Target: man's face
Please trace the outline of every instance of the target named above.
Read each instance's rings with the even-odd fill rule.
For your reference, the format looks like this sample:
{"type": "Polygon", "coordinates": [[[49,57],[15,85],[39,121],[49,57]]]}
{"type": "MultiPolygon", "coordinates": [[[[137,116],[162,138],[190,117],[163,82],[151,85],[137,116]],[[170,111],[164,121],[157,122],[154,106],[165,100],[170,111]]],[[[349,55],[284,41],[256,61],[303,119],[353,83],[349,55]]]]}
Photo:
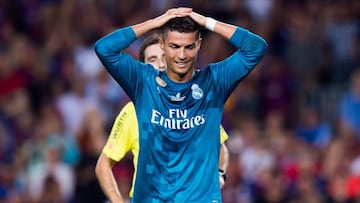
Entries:
{"type": "Polygon", "coordinates": [[[153,65],[154,68],[159,70],[163,70],[166,68],[165,65],[164,51],[161,48],[159,43],[148,46],[144,51],[144,57],[145,55],[144,61],[145,63],[153,65]]]}
{"type": "Polygon", "coordinates": [[[170,79],[175,81],[180,82],[188,81],[192,76],[195,62],[196,62],[198,51],[200,47],[201,43],[201,39],[197,39],[195,33],[181,33],[174,31],[168,31],[164,40],[160,40],[161,47],[164,49],[165,57],[167,68],[167,73],[170,79]]]}

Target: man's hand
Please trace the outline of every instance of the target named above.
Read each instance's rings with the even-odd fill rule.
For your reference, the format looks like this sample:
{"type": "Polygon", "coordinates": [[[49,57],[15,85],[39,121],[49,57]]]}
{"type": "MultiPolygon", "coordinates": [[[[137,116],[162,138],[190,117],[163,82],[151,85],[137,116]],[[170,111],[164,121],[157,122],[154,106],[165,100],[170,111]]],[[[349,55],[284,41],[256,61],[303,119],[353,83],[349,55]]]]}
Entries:
{"type": "Polygon", "coordinates": [[[168,21],[173,18],[178,17],[182,17],[190,15],[192,11],[192,8],[178,7],[180,8],[176,8],[168,9],[163,15],[159,16],[153,20],[156,22],[157,26],[157,27],[161,27],[163,25],[168,21]]]}
{"type": "Polygon", "coordinates": [[[179,17],[183,16],[188,15],[192,12],[192,8],[180,7],[179,8],[175,8],[167,10],[166,13],[166,14],[171,15],[177,15],[177,17],[179,17]]]}
{"type": "Polygon", "coordinates": [[[222,175],[220,174],[219,174],[220,188],[221,189],[224,187],[225,183],[225,181],[222,175]]]}
{"type": "Polygon", "coordinates": [[[227,176],[226,172],[224,170],[220,169],[219,170],[219,175],[220,189],[222,189],[224,187],[227,176]]]}
{"type": "Polygon", "coordinates": [[[175,8],[167,10],[165,13],[157,17],[144,22],[132,26],[133,29],[136,35],[136,37],[139,37],[148,32],[154,29],[159,28],[171,19],[177,17],[181,17],[190,15],[192,12],[192,8],[188,8],[180,7],[179,8],[175,8]]]}
{"type": "Polygon", "coordinates": [[[206,22],[206,17],[200,14],[193,11],[192,11],[189,16],[196,22],[201,26],[205,26],[206,22]]]}

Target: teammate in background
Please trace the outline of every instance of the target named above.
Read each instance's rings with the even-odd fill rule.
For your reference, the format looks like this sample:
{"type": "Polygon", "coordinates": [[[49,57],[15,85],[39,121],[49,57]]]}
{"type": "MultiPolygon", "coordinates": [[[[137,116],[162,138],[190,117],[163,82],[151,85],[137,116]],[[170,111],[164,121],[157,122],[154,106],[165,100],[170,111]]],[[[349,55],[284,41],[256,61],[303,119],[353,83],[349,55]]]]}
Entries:
{"type": "MultiPolygon", "coordinates": [[[[113,166],[123,158],[127,152],[131,151],[133,155],[133,160],[135,172],[134,174],[133,181],[129,196],[132,197],[133,191],[133,186],[136,175],[136,170],[139,147],[137,118],[136,117],[135,108],[132,102],[128,102],[118,115],[113,126],[107,142],[103,149],[103,151],[99,157],[96,167],[96,174],[99,182],[105,194],[111,202],[121,202],[125,199],[124,194],[121,194],[112,171],[113,166]]],[[[159,42],[160,35],[156,33],[153,33],[144,40],[140,48],[139,57],[140,61],[151,65],[156,69],[160,71],[165,70],[165,65],[164,52],[161,48],[159,42]]],[[[223,172],[219,172],[220,184],[222,188],[226,178],[225,170],[226,171],[228,164],[228,151],[226,146],[224,143],[228,137],[224,129],[220,125],[220,133],[221,145],[219,163],[219,169],[223,172]]]]}

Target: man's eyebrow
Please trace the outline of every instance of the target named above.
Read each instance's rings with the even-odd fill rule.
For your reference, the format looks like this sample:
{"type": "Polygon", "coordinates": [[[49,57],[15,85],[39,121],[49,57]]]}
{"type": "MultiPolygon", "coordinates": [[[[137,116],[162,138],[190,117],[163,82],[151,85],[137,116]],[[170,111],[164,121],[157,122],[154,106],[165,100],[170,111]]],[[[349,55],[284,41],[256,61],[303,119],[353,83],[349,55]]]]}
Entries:
{"type": "Polygon", "coordinates": [[[147,60],[156,59],[158,57],[155,55],[149,55],[151,56],[147,57],[147,60]]]}
{"type": "Polygon", "coordinates": [[[184,46],[188,48],[191,47],[195,47],[197,45],[194,43],[184,46]]]}
{"type": "Polygon", "coordinates": [[[179,45],[178,44],[173,42],[169,42],[169,44],[167,45],[174,46],[181,46],[179,45]]]}
{"type": "MultiPolygon", "coordinates": [[[[178,43],[170,42],[169,41],[169,46],[176,46],[181,47],[182,45],[177,44],[178,43]]],[[[194,46],[196,45],[196,42],[194,42],[192,43],[187,45],[183,45],[185,47],[194,46]]]]}

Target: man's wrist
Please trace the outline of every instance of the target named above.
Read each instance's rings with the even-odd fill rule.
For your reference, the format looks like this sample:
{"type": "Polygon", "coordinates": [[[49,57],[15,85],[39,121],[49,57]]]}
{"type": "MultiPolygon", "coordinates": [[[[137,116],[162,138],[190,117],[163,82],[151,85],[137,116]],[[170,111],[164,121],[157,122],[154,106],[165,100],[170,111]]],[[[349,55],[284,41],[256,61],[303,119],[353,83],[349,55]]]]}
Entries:
{"type": "Polygon", "coordinates": [[[215,29],[215,25],[217,21],[214,19],[210,17],[206,17],[206,19],[205,28],[211,31],[214,31],[215,29]]]}
{"type": "Polygon", "coordinates": [[[224,182],[226,181],[228,177],[226,171],[221,169],[217,170],[219,171],[219,175],[223,178],[224,182]]]}

